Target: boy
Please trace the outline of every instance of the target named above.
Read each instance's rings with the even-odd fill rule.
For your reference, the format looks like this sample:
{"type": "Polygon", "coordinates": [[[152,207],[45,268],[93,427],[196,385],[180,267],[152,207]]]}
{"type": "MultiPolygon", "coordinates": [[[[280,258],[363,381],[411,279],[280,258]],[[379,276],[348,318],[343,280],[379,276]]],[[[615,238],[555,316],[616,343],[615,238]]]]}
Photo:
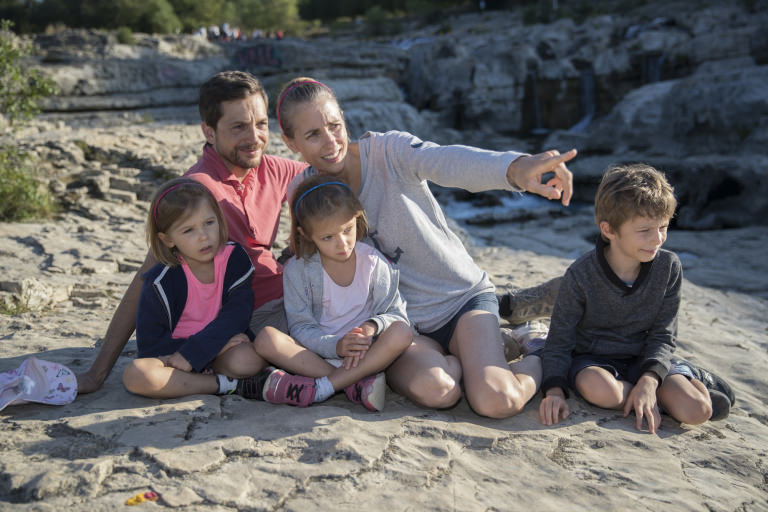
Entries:
{"type": "Polygon", "coordinates": [[[554,424],[570,415],[566,401],[569,384],[589,403],[609,409],[623,409],[624,418],[634,409],[638,431],[645,419],[650,433],[655,433],[660,422],[659,405],[676,420],[692,425],[726,417],[734,399],[730,386],[714,375],[683,360],[672,361],[677,327],[677,314],[681,296],[682,270],[678,257],[672,252],[660,249],[667,237],[667,228],[677,206],[673,191],[662,173],[645,164],[610,167],[604,175],[595,197],[595,220],[601,232],[595,249],[583,255],[569,267],[559,290],[545,347],[542,354],[543,374],[542,391],[545,396],[540,405],[540,421],[546,425],[554,424]]]}

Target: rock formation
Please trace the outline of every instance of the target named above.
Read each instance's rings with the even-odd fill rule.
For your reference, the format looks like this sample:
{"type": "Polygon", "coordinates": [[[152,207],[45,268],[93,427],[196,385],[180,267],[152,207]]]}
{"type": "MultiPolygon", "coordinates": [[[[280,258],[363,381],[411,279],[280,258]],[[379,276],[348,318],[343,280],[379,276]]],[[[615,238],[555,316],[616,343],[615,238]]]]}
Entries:
{"type": "Polygon", "coordinates": [[[198,86],[212,73],[231,68],[249,70],[261,78],[273,99],[287,79],[304,74],[326,81],[337,93],[354,137],[368,130],[403,129],[442,143],[465,143],[499,149],[579,148],[582,156],[571,165],[576,175],[577,199],[591,201],[596,180],[609,162],[648,161],[669,173],[681,199],[678,227],[708,229],[764,223],[768,212],[765,145],[768,140],[768,52],[768,12],[762,0],[749,9],[745,3],[719,4],[703,8],[692,2],[641,5],[625,14],[609,14],[586,19],[582,24],[563,18],[549,24],[524,25],[518,11],[498,11],[450,17],[441,25],[422,28],[397,41],[363,41],[338,38],[255,40],[242,43],[214,44],[192,36],[137,36],[137,45],[119,45],[113,36],[92,31],[72,31],[35,37],[41,52],[37,64],[58,82],[62,94],[46,103],[47,112],[82,116],[110,110],[138,113],[157,119],[193,116],[198,86]]]}

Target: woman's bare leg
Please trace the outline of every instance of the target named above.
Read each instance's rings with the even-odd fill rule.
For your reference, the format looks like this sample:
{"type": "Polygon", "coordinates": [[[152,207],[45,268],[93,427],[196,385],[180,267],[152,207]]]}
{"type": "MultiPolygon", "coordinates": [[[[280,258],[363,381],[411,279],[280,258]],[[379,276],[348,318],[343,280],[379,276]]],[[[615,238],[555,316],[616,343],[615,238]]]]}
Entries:
{"type": "Polygon", "coordinates": [[[444,408],[452,406],[461,398],[461,391],[460,382],[462,375],[461,366],[457,358],[451,355],[446,355],[438,343],[428,337],[417,335],[410,346],[391,364],[386,373],[387,381],[390,387],[396,392],[408,398],[421,406],[431,408],[444,408]]]}
{"type": "Polygon", "coordinates": [[[466,312],[459,320],[449,346],[450,352],[458,357],[463,371],[465,391],[467,399],[474,411],[481,415],[496,418],[505,418],[519,413],[536,392],[541,382],[541,360],[536,356],[529,356],[509,366],[505,358],[498,319],[494,314],[479,310],[466,312]]]}

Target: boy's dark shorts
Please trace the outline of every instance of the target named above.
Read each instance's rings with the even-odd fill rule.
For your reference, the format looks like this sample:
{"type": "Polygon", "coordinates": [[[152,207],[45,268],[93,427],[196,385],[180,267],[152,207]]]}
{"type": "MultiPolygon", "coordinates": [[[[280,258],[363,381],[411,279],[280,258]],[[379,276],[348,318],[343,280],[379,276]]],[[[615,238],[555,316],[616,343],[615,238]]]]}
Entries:
{"type": "MultiPolygon", "coordinates": [[[[593,366],[600,367],[608,371],[618,380],[622,380],[634,385],[642,374],[642,359],[638,357],[620,358],[613,358],[605,356],[590,354],[573,356],[571,367],[569,371],[569,384],[572,390],[576,390],[575,383],[575,377],[582,370],[587,367],[593,366]]],[[[667,375],[682,374],[690,379],[692,376],[687,368],[682,365],[677,366],[672,365],[667,375]]]]}

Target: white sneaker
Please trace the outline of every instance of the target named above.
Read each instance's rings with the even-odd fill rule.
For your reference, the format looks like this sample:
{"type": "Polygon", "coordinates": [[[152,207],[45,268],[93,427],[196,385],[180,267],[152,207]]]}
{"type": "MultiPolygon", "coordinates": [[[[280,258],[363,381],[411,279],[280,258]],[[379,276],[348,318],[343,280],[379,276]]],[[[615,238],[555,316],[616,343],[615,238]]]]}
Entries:
{"type": "Polygon", "coordinates": [[[507,360],[511,360],[515,359],[521,355],[525,356],[543,349],[548,332],[548,326],[542,322],[536,321],[530,321],[517,326],[513,328],[501,328],[502,338],[504,342],[505,354],[507,360]]]}

